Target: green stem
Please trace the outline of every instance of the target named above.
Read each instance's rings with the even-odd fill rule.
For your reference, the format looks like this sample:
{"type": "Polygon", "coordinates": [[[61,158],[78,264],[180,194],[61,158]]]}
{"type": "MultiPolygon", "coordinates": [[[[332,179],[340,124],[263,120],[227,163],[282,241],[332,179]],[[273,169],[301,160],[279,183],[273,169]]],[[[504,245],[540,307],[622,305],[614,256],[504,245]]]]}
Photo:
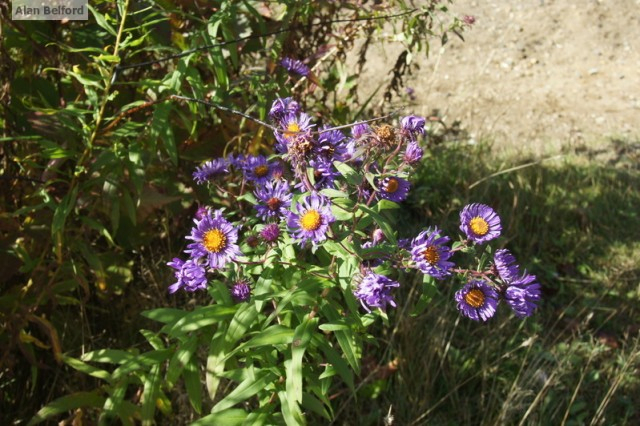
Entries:
{"type": "MultiPolygon", "coordinates": [[[[103,119],[111,88],[113,81],[113,77],[118,64],[112,64],[109,71],[101,104],[94,128],[88,146],[90,152],[100,129],[103,119]]],[[[129,6],[129,0],[125,0],[123,13],[121,14],[122,18],[117,32],[113,55],[117,57],[119,52],[121,39],[124,29],[127,14],[129,6]]]]}
{"type": "MultiPolygon", "coordinates": [[[[82,155],[76,164],[76,171],[70,183],[68,191],[71,192],[78,184],[80,175],[79,170],[91,155],[93,145],[98,135],[104,116],[109,97],[114,75],[117,68],[117,64],[112,64],[109,69],[108,76],[106,82],[100,107],[95,122],[95,126],[88,143],[82,155]]],[[[126,18],[129,6],[129,0],[125,0],[121,21],[117,32],[113,55],[118,56],[122,35],[124,31],[126,18]]],[[[57,257],[58,263],[63,264],[62,253],[62,234],[56,243],[57,249],[57,257]]]]}

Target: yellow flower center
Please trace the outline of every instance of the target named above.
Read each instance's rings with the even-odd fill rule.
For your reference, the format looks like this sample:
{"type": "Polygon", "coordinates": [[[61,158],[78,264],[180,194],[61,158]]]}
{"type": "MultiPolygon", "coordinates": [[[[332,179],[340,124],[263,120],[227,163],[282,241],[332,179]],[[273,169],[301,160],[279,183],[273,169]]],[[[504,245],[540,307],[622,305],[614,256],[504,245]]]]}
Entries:
{"type": "Polygon", "coordinates": [[[261,165],[254,168],[254,173],[255,173],[257,177],[263,177],[267,175],[269,168],[268,170],[268,166],[264,165],[261,165]]]}
{"type": "Polygon", "coordinates": [[[473,232],[477,235],[479,236],[483,236],[487,234],[489,230],[489,225],[486,220],[480,217],[475,217],[471,219],[470,223],[470,227],[473,232]]]}
{"type": "Polygon", "coordinates": [[[287,129],[284,133],[285,138],[289,138],[296,135],[300,130],[298,123],[294,122],[287,124],[287,129]]]}
{"type": "Polygon", "coordinates": [[[398,190],[399,186],[399,184],[398,180],[394,178],[391,178],[386,181],[385,189],[384,187],[385,192],[390,193],[394,193],[398,190]]]}
{"type": "Polygon", "coordinates": [[[217,253],[223,250],[226,246],[227,242],[227,238],[225,234],[219,229],[211,229],[204,234],[203,243],[204,247],[210,252],[217,253]]]}
{"type": "Polygon", "coordinates": [[[474,308],[478,308],[484,305],[485,300],[485,296],[483,292],[479,289],[471,289],[464,297],[467,304],[474,308]]]}
{"type": "Polygon", "coordinates": [[[440,256],[437,250],[436,246],[429,246],[426,250],[422,252],[423,255],[426,261],[433,265],[437,264],[437,263],[440,258],[440,256]]]}
{"type": "Polygon", "coordinates": [[[320,226],[322,222],[321,216],[319,212],[315,210],[308,210],[300,219],[300,224],[302,228],[306,231],[313,231],[317,230],[320,226]]]}

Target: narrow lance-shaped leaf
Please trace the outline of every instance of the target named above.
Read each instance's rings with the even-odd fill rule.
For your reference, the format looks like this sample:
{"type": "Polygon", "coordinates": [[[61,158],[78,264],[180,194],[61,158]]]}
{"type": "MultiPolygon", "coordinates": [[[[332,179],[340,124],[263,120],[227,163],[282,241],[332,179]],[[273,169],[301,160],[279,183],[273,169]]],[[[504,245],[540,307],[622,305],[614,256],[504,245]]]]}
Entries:
{"type": "Polygon", "coordinates": [[[168,389],[172,388],[182,373],[184,368],[189,362],[197,348],[198,342],[198,335],[193,335],[185,342],[180,344],[169,363],[165,380],[168,389]]]}
{"type": "Polygon", "coordinates": [[[272,372],[268,370],[256,370],[254,374],[251,374],[230,393],[212,408],[212,413],[216,413],[232,407],[236,404],[245,401],[259,392],[265,389],[267,385],[275,380],[277,376],[272,372]]]}
{"type": "Polygon", "coordinates": [[[35,416],[29,421],[28,426],[36,425],[56,415],[80,408],[89,407],[100,408],[104,403],[106,397],[99,395],[97,391],[92,392],[78,392],[59,398],[48,404],[37,412],[35,416]]]}
{"type": "Polygon", "coordinates": [[[160,365],[156,364],[151,369],[151,370],[144,380],[144,385],[142,397],[142,403],[141,416],[143,425],[149,425],[153,424],[154,412],[155,414],[156,400],[159,392],[160,380],[160,365]]]}
{"type": "Polygon", "coordinates": [[[307,315],[301,324],[296,328],[291,345],[291,360],[287,371],[286,386],[287,400],[291,403],[301,403],[303,391],[303,378],[302,363],[305,351],[311,341],[318,322],[317,318],[310,319],[307,315]]]}

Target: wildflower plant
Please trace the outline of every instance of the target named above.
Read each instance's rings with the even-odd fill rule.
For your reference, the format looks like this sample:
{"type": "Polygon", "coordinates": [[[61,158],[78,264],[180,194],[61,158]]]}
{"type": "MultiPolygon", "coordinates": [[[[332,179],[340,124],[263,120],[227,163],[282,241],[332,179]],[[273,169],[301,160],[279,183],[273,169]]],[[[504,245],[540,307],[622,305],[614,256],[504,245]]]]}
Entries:
{"type": "Polygon", "coordinates": [[[477,321],[486,321],[495,315],[501,300],[520,317],[530,316],[540,299],[540,287],[531,274],[521,273],[514,257],[506,249],[498,250],[489,267],[461,268],[455,261],[456,252],[488,251],[486,243],[501,235],[500,216],[489,206],[471,203],[460,211],[461,238],[455,242],[439,227],[433,225],[412,238],[398,240],[402,231],[396,225],[392,211],[409,195],[413,168],[421,161],[425,119],[412,115],[402,118],[398,127],[371,122],[333,128],[313,122],[293,98],[276,99],[269,114],[274,134],[273,156],[231,155],[209,161],[195,169],[194,184],[208,184],[211,199],[223,204],[201,207],[185,240],[184,256],[167,263],[173,269],[176,281],[168,286],[169,293],[203,291],[210,302],[191,311],[160,309],[145,314],[164,323],[165,338],[180,342],[168,356],[170,387],[183,374],[189,400],[198,413],[204,409],[198,378],[203,373],[211,412],[202,421],[222,422],[234,416],[247,420],[304,424],[311,414],[333,420],[334,412],[329,395],[336,378],[354,392],[364,343],[373,339],[366,329],[378,319],[385,321],[400,302],[398,289],[406,280],[408,271],[424,275],[424,289],[446,282],[455,274],[467,282],[454,294],[460,314],[477,321]],[[198,347],[207,346],[206,360],[198,357],[198,347]]]}

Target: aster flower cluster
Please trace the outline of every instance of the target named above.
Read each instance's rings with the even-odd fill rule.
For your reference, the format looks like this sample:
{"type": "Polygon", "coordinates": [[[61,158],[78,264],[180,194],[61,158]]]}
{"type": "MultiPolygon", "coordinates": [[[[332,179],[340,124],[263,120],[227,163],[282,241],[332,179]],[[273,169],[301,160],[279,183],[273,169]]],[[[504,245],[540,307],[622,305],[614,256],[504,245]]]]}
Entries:
{"type": "MultiPolygon", "coordinates": [[[[348,231],[348,225],[363,220],[363,214],[345,201],[349,198],[368,209],[375,208],[380,201],[403,202],[412,188],[408,178],[413,167],[421,161],[424,152],[420,142],[425,133],[425,119],[416,115],[402,118],[398,127],[361,122],[335,128],[328,124],[318,125],[302,108],[299,102],[291,98],[280,98],[273,102],[269,115],[275,130],[272,156],[238,154],[212,159],[197,167],[193,174],[195,184],[207,187],[213,195],[226,209],[241,214],[235,224],[223,210],[201,205],[195,214],[194,225],[187,237],[186,260],[177,258],[168,264],[174,271],[176,281],[169,289],[172,293],[178,290],[193,291],[207,289],[212,278],[222,276],[229,285],[229,293],[237,302],[249,300],[252,289],[247,264],[259,263],[270,253],[282,253],[285,246],[296,245],[298,251],[310,249],[314,252],[328,242],[335,243],[337,235],[347,231],[348,238],[339,244],[359,247],[358,252],[348,252],[359,259],[358,271],[353,271],[353,292],[367,311],[395,306],[392,290],[400,285],[396,280],[374,272],[375,268],[393,266],[396,261],[390,251],[393,245],[374,223],[360,228],[359,233],[348,231]],[[345,222],[346,210],[354,222],[345,222]]],[[[297,59],[285,58],[279,63],[291,73],[305,76],[309,74],[309,68],[297,59]]],[[[444,277],[449,266],[447,253],[442,253],[439,265],[430,268],[444,277]]],[[[423,268],[430,269],[425,260],[423,268]]],[[[435,238],[437,244],[443,239],[435,238]]]]}
{"type": "MultiPolygon", "coordinates": [[[[394,277],[401,269],[415,269],[431,279],[441,281],[456,275],[469,277],[468,282],[454,295],[460,313],[474,320],[486,321],[495,314],[499,303],[503,302],[520,317],[531,316],[541,298],[541,289],[534,276],[520,270],[513,256],[506,250],[496,250],[491,268],[485,271],[459,268],[454,262],[454,253],[480,249],[501,235],[502,229],[500,217],[490,206],[476,203],[465,206],[460,212],[461,241],[455,242],[440,227],[429,227],[413,238],[396,241],[392,232],[379,226],[380,215],[366,221],[369,214],[379,214],[391,204],[404,202],[411,190],[410,175],[414,167],[422,161],[425,153],[421,143],[426,133],[424,118],[412,115],[402,118],[397,127],[366,122],[353,123],[347,133],[327,124],[316,124],[295,99],[283,98],[274,101],[268,115],[273,124],[275,142],[272,156],[234,154],[208,161],[196,168],[193,177],[196,185],[207,185],[214,199],[240,215],[234,224],[222,209],[201,206],[196,213],[185,251],[188,260],[175,259],[168,264],[174,271],[176,281],[168,290],[173,293],[180,289],[191,292],[208,288],[212,276],[223,276],[228,285],[229,295],[237,302],[249,301],[252,290],[250,265],[274,262],[295,267],[304,252],[319,256],[313,262],[339,255],[339,263],[351,262],[346,276],[335,276],[337,280],[350,279],[349,287],[366,312],[396,307],[393,291],[401,285],[394,277]],[[294,246],[293,257],[282,258],[294,246]]],[[[289,71],[303,75],[305,65],[290,58],[281,62],[289,71]]]]}
{"type": "Polygon", "coordinates": [[[450,245],[451,238],[444,235],[438,227],[430,228],[420,233],[406,248],[411,254],[412,266],[430,277],[441,280],[455,273],[472,277],[455,295],[458,309],[464,316],[477,321],[486,321],[495,315],[499,302],[504,301],[518,317],[531,316],[541,298],[541,286],[536,281],[536,277],[525,272],[521,272],[514,256],[506,248],[495,251],[493,265],[486,271],[455,268],[455,264],[450,259],[456,251],[475,249],[501,236],[502,229],[500,217],[490,206],[474,203],[465,206],[460,212],[460,230],[465,235],[454,250],[450,245]]]}

